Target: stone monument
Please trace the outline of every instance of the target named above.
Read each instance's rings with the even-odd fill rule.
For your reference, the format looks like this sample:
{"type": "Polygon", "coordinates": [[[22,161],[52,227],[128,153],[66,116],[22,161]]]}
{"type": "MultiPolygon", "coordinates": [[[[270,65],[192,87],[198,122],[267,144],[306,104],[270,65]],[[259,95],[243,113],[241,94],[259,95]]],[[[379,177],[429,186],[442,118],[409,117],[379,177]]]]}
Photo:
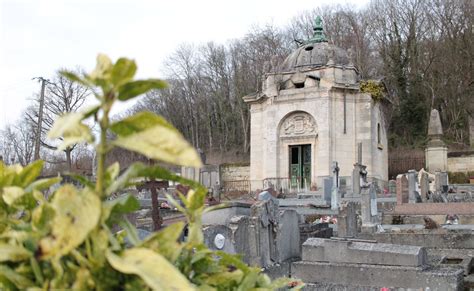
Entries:
{"type": "Polygon", "coordinates": [[[331,192],[331,209],[336,211],[339,207],[340,201],[341,199],[339,189],[339,172],[340,170],[337,162],[333,162],[333,180],[331,192]]]}
{"type": "Polygon", "coordinates": [[[313,37],[305,41],[280,64],[269,66],[268,71],[263,77],[263,82],[261,91],[243,97],[244,101],[250,105],[251,124],[250,179],[260,181],[269,178],[289,179],[289,187],[308,189],[314,185],[323,185],[323,179],[332,176],[332,162],[337,160],[340,168],[339,176],[350,176],[352,167],[357,157],[358,144],[362,143],[364,147],[364,158],[361,162],[373,176],[383,180],[388,180],[388,161],[386,129],[382,108],[387,103],[385,99],[380,102],[374,101],[370,93],[363,92],[360,88],[360,75],[346,51],[328,42],[325,38],[321,20],[315,23],[313,37]]]}
{"type": "Polygon", "coordinates": [[[425,150],[426,165],[426,169],[430,172],[441,171],[447,171],[447,148],[444,142],[442,141],[443,133],[439,112],[435,108],[431,111],[428,129],[428,135],[429,141],[425,150]]]}

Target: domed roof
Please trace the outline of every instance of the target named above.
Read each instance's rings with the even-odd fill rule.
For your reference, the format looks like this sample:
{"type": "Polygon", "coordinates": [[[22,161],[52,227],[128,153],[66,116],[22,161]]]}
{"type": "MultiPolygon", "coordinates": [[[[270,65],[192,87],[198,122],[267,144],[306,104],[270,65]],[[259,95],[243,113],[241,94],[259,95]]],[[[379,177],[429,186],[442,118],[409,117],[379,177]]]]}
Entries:
{"type": "Polygon", "coordinates": [[[313,27],[314,32],[313,37],[306,41],[297,49],[291,53],[281,65],[280,69],[283,71],[290,71],[307,68],[324,66],[330,62],[335,65],[347,65],[351,64],[350,59],[346,51],[334,45],[328,43],[324,33],[321,19],[318,15],[315,20],[315,23],[313,27]]]}
{"type": "Polygon", "coordinates": [[[290,71],[307,68],[324,66],[325,65],[332,61],[334,65],[344,65],[346,66],[351,64],[350,59],[346,51],[340,48],[325,42],[318,43],[311,43],[301,46],[290,54],[281,65],[280,69],[283,71],[290,71]]]}

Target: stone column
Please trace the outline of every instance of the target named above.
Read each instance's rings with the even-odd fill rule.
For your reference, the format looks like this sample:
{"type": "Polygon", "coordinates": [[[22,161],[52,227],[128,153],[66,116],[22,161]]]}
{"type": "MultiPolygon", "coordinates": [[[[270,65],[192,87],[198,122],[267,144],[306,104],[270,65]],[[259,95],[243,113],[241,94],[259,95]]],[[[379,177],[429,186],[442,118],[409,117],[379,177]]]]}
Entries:
{"type": "Polygon", "coordinates": [[[442,171],[447,171],[447,148],[445,144],[441,139],[443,135],[443,132],[441,123],[439,113],[435,108],[431,112],[428,129],[428,136],[429,140],[426,150],[425,148],[426,167],[428,171],[433,172],[437,170],[442,171]]]}

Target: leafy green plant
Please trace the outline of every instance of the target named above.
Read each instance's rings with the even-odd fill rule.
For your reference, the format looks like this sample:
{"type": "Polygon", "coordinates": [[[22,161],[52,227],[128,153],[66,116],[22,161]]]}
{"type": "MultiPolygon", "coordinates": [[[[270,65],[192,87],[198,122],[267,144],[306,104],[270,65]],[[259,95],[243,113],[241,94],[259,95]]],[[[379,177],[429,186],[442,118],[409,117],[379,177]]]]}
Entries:
{"type": "Polygon", "coordinates": [[[384,85],[380,83],[373,80],[369,80],[365,81],[361,81],[360,84],[360,88],[361,92],[371,94],[372,99],[376,102],[377,102],[381,101],[384,97],[385,91],[384,85]]]}
{"type": "Polygon", "coordinates": [[[43,165],[43,161],[37,161],[25,167],[0,164],[0,288],[12,290],[20,289],[37,290],[68,289],[93,290],[270,290],[285,286],[289,279],[272,281],[257,268],[247,266],[236,256],[209,250],[203,243],[201,216],[205,212],[213,209],[204,207],[206,189],[198,183],[175,175],[160,167],[134,163],[121,176],[117,162],[106,169],[105,160],[107,153],[114,147],[121,147],[170,164],[199,167],[201,163],[198,155],[175,128],[161,117],[148,112],[142,112],[115,122],[110,122],[109,115],[115,102],[132,99],[152,89],[166,88],[166,82],[157,79],[133,80],[137,68],[134,61],[122,57],[114,63],[105,55],[98,55],[96,68],[92,73],[79,76],[71,72],[61,72],[64,76],[89,88],[94,94],[99,104],[85,111],[65,115],[58,119],[49,134],[50,138],[63,137],[62,149],[75,143],[88,142],[95,147],[98,157],[97,178],[95,184],[80,176],[75,178],[83,184],[80,188],[67,184],[58,186],[60,178],[38,179],[43,165]],[[137,210],[140,204],[133,196],[126,195],[114,200],[108,199],[110,195],[125,188],[135,179],[152,178],[174,181],[191,186],[191,191],[179,197],[184,207],[169,196],[176,207],[185,214],[190,233],[183,243],[178,240],[185,226],[183,222],[175,223],[141,241],[134,226],[124,218],[124,214],[137,210]],[[84,121],[89,118],[95,119],[100,127],[100,136],[97,142],[84,121]],[[120,233],[113,233],[110,228],[118,223],[123,229],[120,233]],[[117,138],[110,140],[106,138],[107,131],[113,132],[117,138]],[[43,194],[51,192],[47,200],[43,194]],[[53,185],[58,189],[52,191],[53,185]]]}

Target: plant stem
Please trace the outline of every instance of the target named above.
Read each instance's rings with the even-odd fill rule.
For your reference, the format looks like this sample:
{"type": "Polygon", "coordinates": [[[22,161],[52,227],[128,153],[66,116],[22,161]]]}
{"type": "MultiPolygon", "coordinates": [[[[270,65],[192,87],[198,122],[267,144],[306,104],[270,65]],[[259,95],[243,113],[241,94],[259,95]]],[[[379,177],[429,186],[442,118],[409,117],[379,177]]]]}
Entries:
{"type": "Polygon", "coordinates": [[[109,119],[108,115],[110,110],[110,106],[108,104],[104,104],[103,115],[99,123],[100,125],[100,141],[97,149],[98,155],[97,181],[96,182],[96,191],[100,197],[104,197],[105,195],[104,183],[105,171],[105,163],[107,147],[107,141],[106,134],[109,124],[109,119]]]}

